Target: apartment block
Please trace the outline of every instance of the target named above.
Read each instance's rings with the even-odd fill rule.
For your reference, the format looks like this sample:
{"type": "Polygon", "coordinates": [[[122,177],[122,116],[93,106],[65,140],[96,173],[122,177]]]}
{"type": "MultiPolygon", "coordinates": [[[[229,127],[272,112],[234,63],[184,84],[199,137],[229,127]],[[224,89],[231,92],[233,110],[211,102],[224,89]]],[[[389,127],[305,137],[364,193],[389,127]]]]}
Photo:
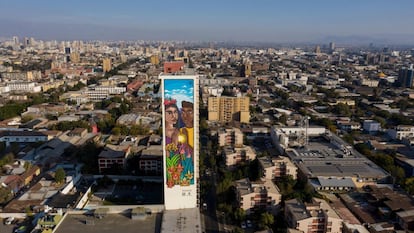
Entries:
{"type": "Polygon", "coordinates": [[[240,129],[236,128],[229,128],[227,129],[220,129],[218,132],[218,143],[220,147],[225,146],[242,147],[243,145],[243,134],[240,129]]]}
{"type": "Polygon", "coordinates": [[[228,146],[223,149],[222,154],[225,160],[226,165],[227,167],[231,167],[246,161],[250,161],[255,159],[256,158],[256,154],[253,148],[249,146],[247,146],[237,147],[239,148],[233,147],[228,146]]]}
{"type": "Polygon", "coordinates": [[[161,175],[163,171],[162,162],[163,155],[162,146],[160,145],[153,145],[148,148],[142,151],[139,160],[139,170],[143,173],[141,174],[150,175],[161,175]]]}
{"type": "Polygon", "coordinates": [[[14,92],[12,91],[19,92],[24,92],[37,93],[41,92],[41,86],[34,82],[20,82],[16,81],[18,82],[9,82],[7,83],[7,87],[8,87],[10,92],[14,92]]]}
{"type": "Polygon", "coordinates": [[[231,97],[224,96],[220,97],[208,97],[208,120],[213,121],[227,122],[238,121],[244,123],[249,123],[250,119],[249,106],[250,101],[249,97],[231,97]]]}
{"type": "Polygon", "coordinates": [[[286,222],[289,228],[293,228],[297,230],[301,231],[305,233],[324,233],[328,232],[337,233],[342,233],[343,221],[336,213],[328,204],[325,200],[321,199],[313,198],[312,203],[304,203],[297,199],[293,199],[285,201],[285,214],[286,222]]]}
{"type": "Polygon", "coordinates": [[[126,164],[126,160],[129,155],[131,151],[130,149],[131,149],[129,145],[109,145],[108,143],[98,156],[99,173],[100,172],[101,173],[107,169],[113,168],[114,167],[125,168],[126,164]]]}
{"type": "Polygon", "coordinates": [[[263,174],[264,178],[270,180],[290,175],[293,179],[297,179],[297,172],[298,168],[293,164],[289,158],[281,156],[280,156],[272,158],[268,157],[262,157],[258,159],[261,167],[263,170],[263,174]]]}
{"type": "Polygon", "coordinates": [[[272,181],[268,180],[261,181],[257,182],[252,182],[247,178],[235,181],[237,200],[241,208],[246,211],[247,215],[259,209],[268,211],[273,213],[277,213],[282,196],[279,189],[272,181]]]}

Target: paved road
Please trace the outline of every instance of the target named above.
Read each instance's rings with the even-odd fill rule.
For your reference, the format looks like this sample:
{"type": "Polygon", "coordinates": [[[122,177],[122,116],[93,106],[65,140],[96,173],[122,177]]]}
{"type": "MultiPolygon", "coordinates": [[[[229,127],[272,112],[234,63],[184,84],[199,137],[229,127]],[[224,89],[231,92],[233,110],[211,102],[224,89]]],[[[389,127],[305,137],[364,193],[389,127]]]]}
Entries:
{"type": "MultiPolygon", "coordinates": [[[[13,227],[14,229],[15,225],[4,225],[3,222],[0,222],[0,232],[3,233],[12,233],[13,231],[13,227]]],[[[4,220],[2,219],[1,219],[2,221],[4,220]]]]}
{"type": "Polygon", "coordinates": [[[206,195],[206,197],[204,201],[207,205],[207,209],[203,209],[203,206],[202,209],[202,213],[204,216],[206,233],[215,233],[220,232],[216,212],[216,179],[214,171],[210,176],[204,176],[203,178],[209,181],[211,185],[206,195]]]}

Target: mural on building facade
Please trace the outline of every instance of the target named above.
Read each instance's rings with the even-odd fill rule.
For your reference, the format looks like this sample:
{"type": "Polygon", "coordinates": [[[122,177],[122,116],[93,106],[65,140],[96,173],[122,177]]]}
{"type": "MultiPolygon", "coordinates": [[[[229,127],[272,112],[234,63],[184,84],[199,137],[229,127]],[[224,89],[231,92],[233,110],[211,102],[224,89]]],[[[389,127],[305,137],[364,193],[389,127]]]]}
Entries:
{"type": "Polygon", "coordinates": [[[194,185],[194,100],[194,79],[165,79],[164,82],[163,105],[164,115],[164,133],[165,153],[166,175],[166,182],[167,188],[171,188],[175,186],[187,186],[194,185]]]}

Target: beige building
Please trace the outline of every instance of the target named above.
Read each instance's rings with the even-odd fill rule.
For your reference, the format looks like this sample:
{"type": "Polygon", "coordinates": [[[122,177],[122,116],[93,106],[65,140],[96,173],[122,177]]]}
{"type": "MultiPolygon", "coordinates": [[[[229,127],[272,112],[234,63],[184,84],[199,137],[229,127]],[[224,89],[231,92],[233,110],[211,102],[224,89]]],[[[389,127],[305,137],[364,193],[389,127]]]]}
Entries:
{"type": "Polygon", "coordinates": [[[64,80],[53,80],[53,81],[42,83],[40,83],[41,87],[43,92],[45,92],[51,89],[60,87],[61,86],[65,84],[64,80]]]}
{"type": "Polygon", "coordinates": [[[289,175],[293,177],[292,178],[296,180],[297,178],[297,172],[298,168],[294,165],[288,157],[280,156],[272,158],[268,157],[263,157],[259,158],[259,162],[261,167],[263,170],[263,175],[265,179],[269,179],[270,180],[281,177],[289,175]]]}
{"type": "Polygon", "coordinates": [[[249,105],[250,100],[249,97],[231,97],[224,96],[220,97],[208,97],[208,119],[211,121],[229,122],[234,121],[239,121],[243,123],[249,123],[250,120],[249,105]]]}
{"type": "Polygon", "coordinates": [[[103,61],[103,72],[109,72],[112,68],[111,59],[109,58],[104,58],[103,61]]]}
{"type": "Polygon", "coordinates": [[[80,53],[78,52],[72,52],[70,55],[70,59],[72,63],[80,63],[80,53]]]}
{"type": "Polygon", "coordinates": [[[159,60],[159,56],[157,55],[152,55],[150,58],[150,60],[151,64],[155,65],[159,65],[160,61],[159,60]]]}
{"type": "Polygon", "coordinates": [[[223,149],[222,153],[227,167],[231,167],[236,165],[242,162],[255,160],[254,159],[256,158],[256,154],[253,148],[249,146],[236,147],[232,147],[228,146],[223,149]]]}
{"type": "Polygon", "coordinates": [[[240,129],[236,128],[229,128],[227,129],[220,129],[218,132],[218,143],[220,147],[226,146],[241,147],[243,146],[243,134],[240,129]]]}
{"type": "Polygon", "coordinates": [[[325,200],[321,199],[313,198],[312,203],[303,203],[297,199],[293,199],[285,201],[285,216],[288,227],[301,231],[305,233],[324,233],[328,232],[337,233],[342,233],[343,221],[336,213],[328,204],[325,200]]]}
{"type": "Polygon", "coordinates": [[[235,181],[237,200],[241,208],[246,211],[247,215],[257,210],[265,210],[273,213],[277,213],[282,196],[279,189],[272,181],[268,180],[261,181],[257,182],[252,182],[248,178],[235,181]]]}

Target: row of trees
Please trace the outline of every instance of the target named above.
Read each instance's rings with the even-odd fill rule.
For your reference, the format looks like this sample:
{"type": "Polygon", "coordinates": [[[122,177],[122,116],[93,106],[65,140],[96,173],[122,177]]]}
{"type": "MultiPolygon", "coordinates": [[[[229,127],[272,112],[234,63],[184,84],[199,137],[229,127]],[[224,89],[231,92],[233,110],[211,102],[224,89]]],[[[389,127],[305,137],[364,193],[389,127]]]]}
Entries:
{"type": "Polygon", "coordinates": [[[380,151],[372,151],[368,145],[364,143],[359,143],[355,145],[355,149],[381,167],[392,175],[395,183],[400,184],[408,190],[412,189],[414,192],[414,187],[406,187],[405,171],[399,166],[397,166],[395,160],[396,156],[396,152],[392,150],[380,151]]]}

